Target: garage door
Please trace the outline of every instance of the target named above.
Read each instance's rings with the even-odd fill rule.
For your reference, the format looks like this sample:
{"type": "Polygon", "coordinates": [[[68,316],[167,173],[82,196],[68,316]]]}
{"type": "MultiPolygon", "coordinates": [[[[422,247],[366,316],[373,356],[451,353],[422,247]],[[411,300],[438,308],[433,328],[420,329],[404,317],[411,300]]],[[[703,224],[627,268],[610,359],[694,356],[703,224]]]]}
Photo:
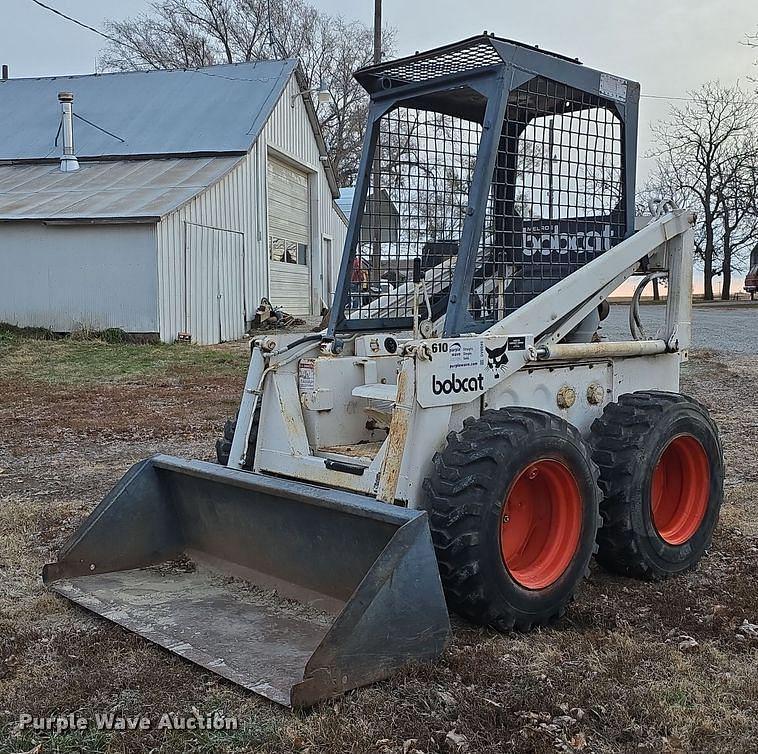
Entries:
{"type": "Polygon", "coordinates": [[[305,315],[311,313],[310,278],[310,242],[311,238],[310,205],[308,174],[280,160],[269,156],[268,165],[268,208],[270,275],[270,301],[290,314],[305,315]]]}

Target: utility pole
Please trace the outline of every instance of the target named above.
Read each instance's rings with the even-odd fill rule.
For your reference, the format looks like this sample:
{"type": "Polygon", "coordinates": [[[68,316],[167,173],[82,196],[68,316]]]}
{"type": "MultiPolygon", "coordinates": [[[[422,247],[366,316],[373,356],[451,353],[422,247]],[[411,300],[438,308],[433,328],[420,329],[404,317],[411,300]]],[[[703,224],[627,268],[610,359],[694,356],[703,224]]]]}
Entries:
{"type": "Polygon", "coordinates": [[[374,0],[374,35],[373,62],[375,66],[381,63],[382,51],[382,0],[374,0]]]}

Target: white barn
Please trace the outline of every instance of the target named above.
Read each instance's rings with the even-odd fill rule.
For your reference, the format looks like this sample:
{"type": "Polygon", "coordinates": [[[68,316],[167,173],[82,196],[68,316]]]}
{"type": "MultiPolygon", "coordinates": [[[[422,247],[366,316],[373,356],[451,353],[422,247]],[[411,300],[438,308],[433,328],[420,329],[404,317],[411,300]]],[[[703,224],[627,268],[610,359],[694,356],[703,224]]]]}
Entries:
{"type": "Polygon", "coordinates": [[[187,332],[196,343],[213,343],[242,337],[263,295],[292,314],[316,314],[329,300],[345,237],[346,219],[333,200],[339,195],[310,96],[295,61],[267,61],[189,70],[140,72],[0,81],[0,321],[61,331],[85,327],[96,330],[117,327],[131,333],[157,334],[166,343],[187,332]],[[61,108],[57,96],[62,90],[73,94],[74,149],[80,170],[61,172],[61,108]]]}

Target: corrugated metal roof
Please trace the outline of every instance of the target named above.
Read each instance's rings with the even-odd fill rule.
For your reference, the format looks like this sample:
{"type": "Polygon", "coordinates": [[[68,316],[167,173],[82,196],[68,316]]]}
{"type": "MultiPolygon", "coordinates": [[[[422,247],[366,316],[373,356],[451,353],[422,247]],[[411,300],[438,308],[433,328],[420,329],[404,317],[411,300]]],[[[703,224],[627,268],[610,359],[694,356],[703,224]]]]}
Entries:
{"type": "Polygon", "coordinates": [[[98,162],[82,162],[79,171],[63,174],[56,164],[0,165],[0,221],[38,220],[146,220],[166,215],[223,177],[242,158],[231,156],[224,157],[130,160],[117,160],[98,162]]]}
{"type": "Polygon", "coordinates": [[[296,60],[243,63],[188,70],[134,72],[28,79],[11,79],[0,82],[0,161],[19,160],[36,160],[59,156],[61,147],[55,145],[60,119],[59,91],[71,91],[74,95],[74,113],[89,122],[76,118],[74,124],[76,155],[83,158],[235,153],[247,152],[256,139],[297,66],[296,60]]]}

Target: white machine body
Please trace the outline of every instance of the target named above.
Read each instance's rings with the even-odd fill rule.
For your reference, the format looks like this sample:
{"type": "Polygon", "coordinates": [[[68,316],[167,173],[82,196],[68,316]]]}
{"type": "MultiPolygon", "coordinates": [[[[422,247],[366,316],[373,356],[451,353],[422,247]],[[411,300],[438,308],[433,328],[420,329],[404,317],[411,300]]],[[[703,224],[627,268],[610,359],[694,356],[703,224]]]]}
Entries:
{"type": "Polygon", "coordinates": [[[296,334],[256,340],[228,465],[239,469],[245,465],[249,437],[258,401],[262,401],[254,464],[255,472],[357,492],[385,502],[413,508],[422,506],[422,482],[429,474],[434,453],[443,447],[448,432],[459,430],[468,417],[478,417],[483,410],[515,406],[536,408],[562,417],[587,435],[594,420],[622,394],[649,389],[678,392],[680,363],[686,359],[691,333],[693,214],[673,208],[640,231],[547,290],[481,334],[447,338],[434,337],[440,323],[429,328],[429,338],[410,332],[359,333],[339,344],[324,338],[298,344],[296,334]],[[669,279],[665,326],[656,339],[567,343],[564,338],[630,276],[652,274],[669,279]]]}

